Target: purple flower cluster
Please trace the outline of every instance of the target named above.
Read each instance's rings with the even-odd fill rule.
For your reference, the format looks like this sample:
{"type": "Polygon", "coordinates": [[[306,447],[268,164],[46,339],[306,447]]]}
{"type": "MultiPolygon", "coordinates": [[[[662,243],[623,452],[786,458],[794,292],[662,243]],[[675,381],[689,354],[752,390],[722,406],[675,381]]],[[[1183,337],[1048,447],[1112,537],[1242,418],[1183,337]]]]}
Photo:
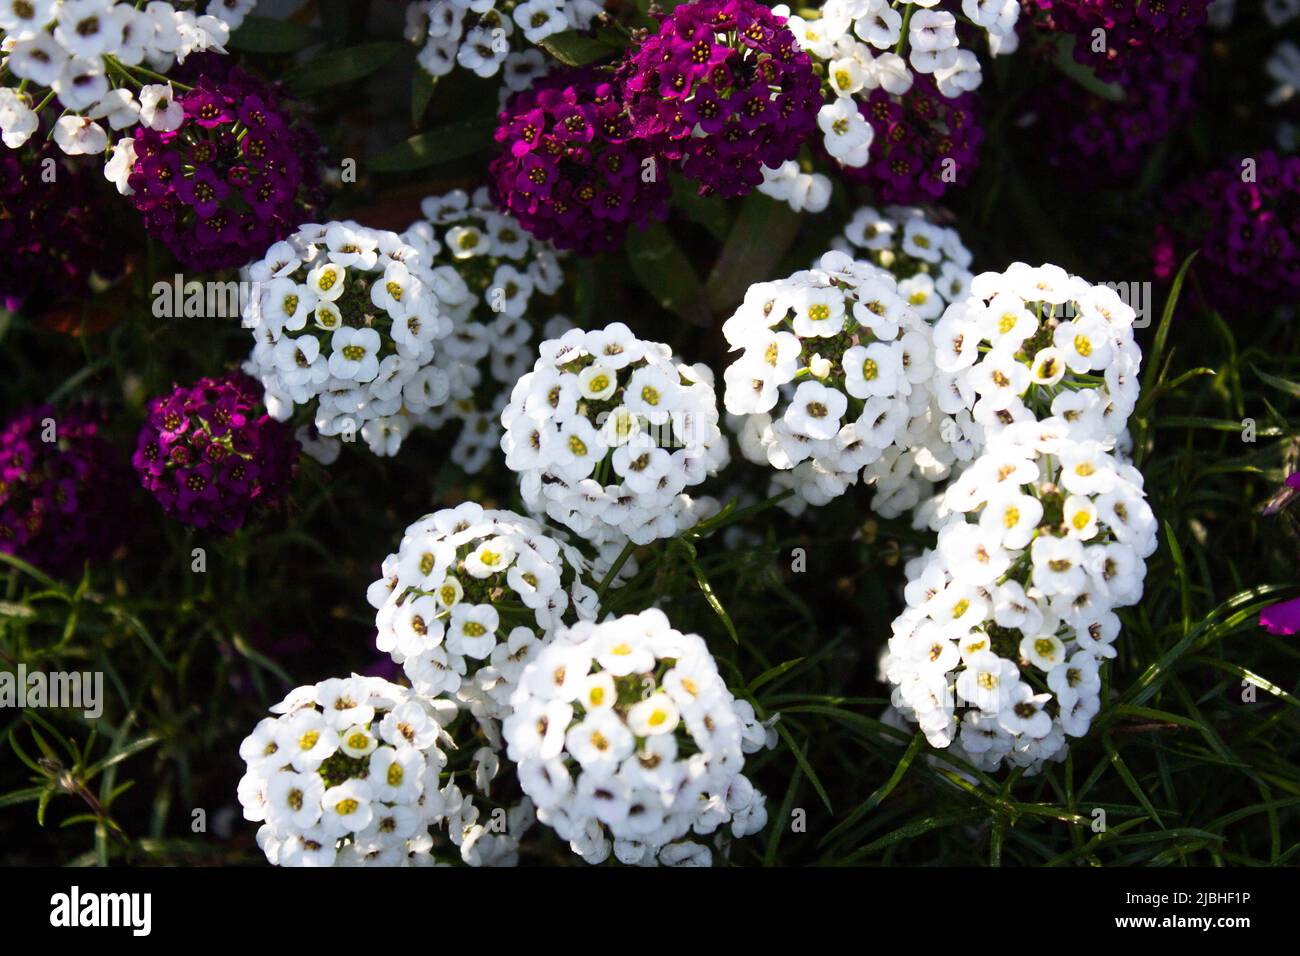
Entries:
{"type": "Polygon", "coordinates": [[[976,95],[967,91],[954,99],[942,96],[930,75],[918,74],[909,92],[898,97],[878,88],[865,100],[858,108],[874,129],[869,163],[861,168],[843,167],[846,178],[871,185],[880,201],[905,204],[936,201],[951,187],[968,185],[978,162],[983,133],[976,117],[976,95]]]}
{"type": "Polygon", "coordinates": [[[517,219],[535,238],[588,255],[620,246],[628,227],[665,216],[670,189],[666,175],[643,175],[643,162],[650,157],[647,145],[634,137],[617,87],[592,69],[565,69],[538,80],[531,87],[512,96],[501,113],[494,139],[506,148],[489,166],[494,202],[517,219]]]}
{"type": "Polygon", "coordinates": [[[99,416],[87,410],[58,412],[50,405],[25,410],[9,419],[0,435],[0,549],[54,574],[75,573],[86,562],[104,558],[124,540],[126,505],[131,493],[130,471],[101,432],[99,416]]]}
{"type": "Polygon", "coordinates": [[[292,121],[271,86],[223,62],[224,57],[204,56],[192,89],[176,97],[185,115],[179,129],[163,133],[143,126],[134,137],[136,161],[127,180],[150,235],[162,240],[176,257],[189,268],[206,271],[240,266],[289,234],[312,215],[321,201],[318,139],[310,129],[292,121]]]}
{"type": "Polygon", "coordinates": [[[659,157],[680,163],[684,175],[700,183],[700,193],[734,197],[749,193],[762,182],[762,165],[774,168],[795,157],[801,144],[812,134],[821,102],[820,83],[808,54],[800,50],[784,19],[753,0],[699,0],[679,6],[663,18],[659,31],[640,42],[620,66],[619,75],[636,136],[648,142],[659,157]]]}
{"type": "Polygon", "coordinates": [[[30,145],[20,150],[0,149],[0,245],[5,251],[0,263],[0,303],[12,311],[27,305],[40,308],[65,300],[82,300],[91,293],[92,278],[111,280],[119,277],[126,267],[121,243],[103,241],[111,230],[106,221],[103,194],[108,187],[97,167],[64,156],[54,144],[46,142],[36,149],[30,145]]]}
{"type": "Polygon", "coordinates": [[[1124,88],[1124,98],[1117,102],[1094,96],[1072,81],[1062,79],[1039,98],[1037,113],[1045,127],[1048,161],[1075,180],[1090,182],[1101,182],[1132,178],[1139,172],[1154,146],[1165,139],[1189,114],[1194,103],[1192,90],[1198,58],[1190,53],[1175,53],[1145,60],[1133,70],[1124,88]]]}
{"type": "Polygon", "coordinates": [[[1194,45],[1193,40],[1199,28],[1206,23],[1209,0],[1022,0],[1030,12],[1039,11],[1034,23],[1038,28],[1074,37],[1073,57],[1077,62],[1089,66],[1105,81],[1123,79],[1147,60],[1159,58],[1171,52],[1185,52],[1194,45]]]}
{"type": "Polygon", "coordinates": [[[1156,274],[1166,278],[1190,250],[1200,248],[1198,276],[1211,302],[1219,309],[1237,311],[1296,304],[1300,299],[1300,156],[1281,157],[1268,150],[1257,156],[1199,176],[1180,187],[1166,201],[1172,225],[1161,225],[1155,250],[1156,274]]]}
{"type": "Polygon", "coordinates": [[[220,378],[203,378],[192,386],[176,388],[168,395],[151,400],[132,461],[145,488],[159,501],[167,515],[199,528],[213,527],[229,535],[243,525],[253,505],[272,507],[281,501],[296,470],[299,447],[289,426],[257,412],[260,390],[256,382],[240,372],[220,378]]]}

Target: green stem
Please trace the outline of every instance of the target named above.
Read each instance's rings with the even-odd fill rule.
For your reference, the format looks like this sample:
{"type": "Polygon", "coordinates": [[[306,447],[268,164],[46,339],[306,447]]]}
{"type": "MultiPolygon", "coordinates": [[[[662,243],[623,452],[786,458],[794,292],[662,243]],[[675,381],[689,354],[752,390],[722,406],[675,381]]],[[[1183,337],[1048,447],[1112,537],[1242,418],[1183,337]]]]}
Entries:
{"type": "Polygon", "coordinates": [[[636,546],[634,542],[629,540],[615,560],[597,588],[597,600],[603,600],[605,594],[630,556],[636,546]]]}

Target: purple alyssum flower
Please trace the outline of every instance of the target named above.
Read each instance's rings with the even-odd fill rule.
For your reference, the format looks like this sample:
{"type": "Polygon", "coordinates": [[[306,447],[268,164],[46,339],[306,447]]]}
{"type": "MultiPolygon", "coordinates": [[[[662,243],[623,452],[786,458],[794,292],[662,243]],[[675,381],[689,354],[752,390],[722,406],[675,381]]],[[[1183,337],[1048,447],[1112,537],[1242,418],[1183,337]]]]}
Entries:
{"type": "Polygon", "coordinates": [[[666,216],[670,187],[664,171],[643,175],[643,164],[650,156],[645,144],[634,137],[617,87],[596,69],[560,69],[511,97],[500,114],[495,138],[503,150],[490,164],[492,199],[498,207],[516,217],[522,226],[536,238],[586,255],[620,247],[628,227],[666,216]]]}
{"type": "Polygon", "coordinates": [[[976,117],[977,96],[968,92],[951,99],[941,95],[932,78],[919,73],[908,92],[900,96],[876,88],[858,108],[874,129],[870,158],[865,167],[842,167],[845,178],[870,185],[880,201],[891,203],[918,203],[938,200],[950,187],[968,185],[978,161],[983,132],[976,117]]]}
{"type": "Polygon", "coordinates": [[[193,88],[176,96],[186,115],[178,129],[166,132],[142,126],[134,135],[135,162],[127,181],[150,236],[160,239],[185,266],[201,271],[241,266],[310,218],[322,200],[318,139],[310,128],[293,120],[272,86],[227,64],[220,56],[195,57],[193,88]]]}
{"type": "Polygon", "coordinates": [[[289,426],[258,410],[259,388],[256,382],[240,372],[220,378],[203,378],[191,386],[178,386],[169,394],[151,400],[132,461],[144,487],[155,497],[169,516],[199,528],[212,527],[228,535],[243,525],[253,507],[273,507],[281,501],[296,470],[299,447],[289,426]]]}
{"type": "Polygon", "coordinates": [[[1211,0],[1021,0],[1032,17],[1021,18],[1027,29],[1038,29],[1073,38],[1073,56],[1076,61],[1092,68],[1100,79],[1125,81],[1137,70],[1171,52],[1185,52],[1192,47],[1196,34],[1207,21],[1206,13],[1211,0]]]}
{"type": "Polygon", "coordinates": [[[132,488],[130,470],[102,432],[102,415],[89,407],[59,411],[49,404],[21,411],[8,420],[0,433],[0,550],[54,574],[75,573],[85,562],[103,559],[124,540],[132,488]]]}
{"type": "Polygon", "coordinates": [[[1248,310],[1293,305],[1300,300],[1300,156],[1281,157],[1271,151],[1262,151],[1257,155],[1240,159],[1229,166],[1195,176],[1166,197],[1167,222],[1159,223],[1154,253],[1157,275],[1167,279],[1186,255],[1199,248],[1198,278],[1210,302],[1227,316],[1248,310]]]}
{"type": "Polygon", "coordinates": [[[1145,60],[1134,67],[1123,89],[1123,100],[1111,101],[1089,93],[1072,80],[1060,80],[1045,90],[1035,106],[1046,140],[1046,154],[1050,163],[1076,181],[1095,183],[1127,179],[1137,176],[1154,147],[1165,139],[1189,115],[1194,103],[1192,88],[1198,62],[1194,53],[1175,52],[1145,60]]]}
{"type": "Polygon", "coordinates": [[[619,66],[620,84],[629,107],[635,135],[650,144],[658,157],[681,164],[682,173],[700,183],[700,193],[733,197],[747,194],[762,183],[762,166],[775,168],[796,156],[800,146],[816,129],[816,114],[822,103],[819,81],[809,55],[799,49],[784,19],[754,0],[699,0],[679,6],[663,17],[659,31],[641,40],[619,66]]]}
{"type": "Polygon", "coordinates": [[[49,142],[36,146],[29,144],[19,150],[0,149],[0,245],[5,251],[0,260],[0,303],[12,311],[27,306],[38,308],[69,300],[85,300],[99,280],[107,282],[120,277],[126,267],[122,243],[104,242],[105,233],[111,230],[105,212],[104,194],[110,190],[94,163],[63,156],[57,146],[49,142]]]}

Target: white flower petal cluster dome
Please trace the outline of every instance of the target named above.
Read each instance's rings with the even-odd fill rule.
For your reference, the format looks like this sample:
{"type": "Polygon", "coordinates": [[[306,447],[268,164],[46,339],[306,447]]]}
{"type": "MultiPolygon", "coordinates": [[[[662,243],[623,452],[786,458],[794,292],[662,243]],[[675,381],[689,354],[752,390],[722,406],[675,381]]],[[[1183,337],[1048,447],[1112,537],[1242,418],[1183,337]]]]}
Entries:
{"type": "Polygon", "coordinates": [[[377,610],[378,648],[399,663],[417,691],[428,696],[458,696],[478,717],[499,718],[508,712],[508,703],[526,662],[555,629],[567,623],[596,618],[598,607],[595,591],[583,582],[584,558],[575,548],[555,540],[536,521],[510,512],[487,510],[471,502],[422,517],[407,528],[397,551],[383,560],[382,577],[371,585],[366,597],[377,610]]]}
{"type": "Polygon", "coordinates": [[[1112,656],[1121,625],[1114,609],[1134,605],[1142,596],[1146,559],[1156,548],[1156,522],[1145,499],[1141,472],[1112,455],[1100,441],[1076,438],[1063,418],[1011,425],[993,438],[984,453],[947,487],[939,502],[937,546],[907,564],[906,609],[895,621],[883,669],[893,688],[893,706],[920,726],[934,747],[954,745],[977,767],[994,770],[1004,761],[1036,772],[1046,760],[1064,758],[1068,737],[1083,737],[1101,705],[1099,667],[1112,656]]]}
{"type": "Polygon", "coordinates": [[[394,455],[417,418],[448,399],[448,374],[434,363],[437,346],[453,329],[433,290],[418,276],[417,250],[393,232],[370,229],[348,220],[306,225],[284,241],[275,243],[261,260],[248,267],[253,289],[244,310],[243,325],[253,331],[254,347],[245,369],[262,381],[270,414],[283,421],[291,417],[296,406],[309,406],[319,435],[352,440],[358,432],[377,456],[394,455]]]}
{"type": "Polygon", "coordinates": [[[0,40],[5,56],[6,72],[20,82],[0,87],[0,131],[5,145],[16,150],[37,132],[40,122],[35,104],[45,104],[47,95],[56,96],[60,107],[51,137],[67,155],[104,153],[110,138],[102,123],[119,132],[142,121],[151,122],[152,105],[160,98],[171,100],[170,84],[144,84],[137,94],[119,82],[113,71],[127,72],[140,66],[142,76],[156,77],[192,54],[208,51],[223,53],[231,31],[237,29],[254,6],[256,0],[222,0],[218,2],[169,2],[153,0],[147,4],[110,0],[12,0],[0,4],[0,40]]]}
{"type": "Polygon", "coordinates": [[[512,701],[513,712],[502,725],[509,758],[518,764],[520,785],[536,806],[539,820],[554,828],[587,862],[603,862],[612,850],[621,862],[631,864],[710,864],[709,848],[684,839],[691,833],[707,837],[727,824],[738,838],[759,831],[766,823],[766,801],[742,773],[745,755],[766,746],[767,732],[747,703],[734,700],[702,638],[674,631],[663,612],[654,609],[597,624],[586,622],[563,631],[526,666],[512,701]]]}
{"type": "Polygon", "coordinates": [[[724,401],[727,412],[740,417],[741,448],[749,460],[791,473],[780,482],[797,489],[799,498],[817,506],[831,501],[859,479],[859,475],[895,445],[905,445],[911,420],[927,408],[932,371],[928,328],[903,296],[893,275],[872,264],[833,250],[821,257],[817,268],[801,271],[781,280],[751,285],[740,308],[722,327],[729,345],[743,353],[726,368],[724,401]]]}
{"type": "Polygon", "coordinates": [[[879,211],[870,205],[857,209],[841,234],[831,241],[831,248],[871,262],[890,272],[898,282],[898,290],[922,319],[932,321],[940,318],[946,306],[967,295],[973,277],[969,270],[973,257],[957,230],[937,223],[921,207],[889,206],[879,211]]]}
{"type": "Polygon", "coordinates": [[[454,702],[430,700],[380,678],[355,676],[299,687],[271,710],[277,717],[263,719],[239,747],[247,768],[237,791],[246,819],[261,823],[257,841],[271,863],[286,866],[380,865],[432,865],[433,829],[446,826],[449,838],[458,843],[475,814],[471,804],[452,783],[442,787],[439,776],[448,759],[441,747],[452,742],[444,728],[457,712],[454,702]]]}
{"type": "MultiPolygon", "coordinates": [[[[448,374],[450,400],[426,414],[421,423],[437,429],[452,422],[462,423],[450,456],[467,474],[478,473],[498,450],[501,434],[499,417],[514,383],[528,370],[535,356],[533,319],[539,314],[539,300],[551,300],[562,290],[565,278],[559,258],[550,245],[531,238],[513,217],[497,212],[483,187],[471,195],[460,189],[423,200],[423,219],[411,226],[402,236],[419,253],[414,271],[435,294],[452,323],[452,332],[441,344],[434,363],[448,374]]],[[[563,332],[570,326],[562,316],[555,316],[545,326],[563,332]]]]}
{"type": "Polygon", "coordinates": [[[694,525],[701,516],[699,504],[684,492],[726,465],[729,452],[720,428],[712,372],[705,366],[675,363],[668,345],[640,340],[621,322],[596,331],[571,330],[557,339],[544,341],[533,369],[519,379],[501,416],[506,465],[520,475],[522,498],[531,512],[542,513],[598,545],[623,536],[638,544],[673,536],[694,525]]]}
{"type": "Polygon", "coordinates": [[[990,438],[1011,424],[1054,416],[1066,420],[1075,439],[1114,442],[1121,436],[1138,399],[1141,354],[1132,333],[1136,314],[1111,287],[1089,283],[1054,265],[1032,266],[1017,261],[1003,273],[984,272],[971,279],[969,294],[950,304],[934,327],[935,398],[939,408],[957,424],[953,439],[968,441],[976,453],[984,448],[990,438]]]}
{"type": "Polygon", "coordinates": [[[449,74],[457,65],[484,78],[503,73],[507,90],[526,89],[532,78],[546,71],[546,62],[538,45],[549,36],[573,30],[586,30],[604,7],[600,0],[428,0],[418,0],[407,5],[405,35],[409,41],[421,47],[417,59],[421,67],[435,78],[449,74]]]}

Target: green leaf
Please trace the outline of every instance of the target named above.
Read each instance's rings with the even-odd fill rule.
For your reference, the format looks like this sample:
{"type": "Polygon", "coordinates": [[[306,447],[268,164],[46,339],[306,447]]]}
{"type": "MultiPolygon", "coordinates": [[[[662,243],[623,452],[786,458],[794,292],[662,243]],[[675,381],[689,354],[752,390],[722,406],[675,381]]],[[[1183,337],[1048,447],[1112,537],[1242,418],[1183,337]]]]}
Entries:
{"type": "Polygon", "coordinates": [[[1117,83],[1107,83],[1099,79],[1093,69],[1074,60],[1073,51],[1076,40],[1073,34],[1066,34],[1059,37],[1054,64],[1060,72],[1092,95],[1113,102],[1121,102],[1125,96],[1123,87],[1117,83]]]}
{"type": "Polygon", "coordinates": [[[747,689],[748,693],[753,694],[762,686],[787,672],[802,662],[805,658],[799,657],[784,662],[765,671],[752,681],[747,689]]]}
{"type": "Polygon", "coordinates": [[[551,35],[542,40],[539,44],[557,60],[569,66],[582,66],[609,58],[621,52],[627,44],[619,42],[620,36],[613,30],[603,30],[593,35],[571,30],[551,35]]]}
{"type": "Polygon", "coordinates": [[[801,219],[789,206],[758,193],[754,193],[745,199],[707,282],[705,291],[708,307],[714,315],[730,314],[742,301],[747,288],[754,283],[769,278],[773,269],[794,242],[801,219]]]}
{"type": "Polygon", "coordinates": [[[779,735],[786,743],[795,758],[797,765],[808,778],[829,813],[834,814],[833,806],[828,795],[804,753],[796,744],[788,729],[783,722],[779,721],[774,725],[779,735]]]}
{"type": "Polygon", "coordinates": [[[902,841],[939,829],[971,823],[986,819],[986,812],[981,810],[960,810],[937,814],[913,821],[862,847],[849,856],[837,862],[841,864],[851,864],[902,841]]]}
{"type": "Polygon", "coordinates": [[[382,153],[369,163],[370,169],[380,172],[396,172],[423,168],[465,157],[487,148],[492,144],[496,121],[490,117],[452,123],[417,135],[382,153]]]}
{"type": "Polygon", "coordinates": [[[138,739],[118,750],[102,760],[97,762],[86,770],[85,775],[87,780],[92,779],[101,772],[114,766],[142,751],[155,745],[163,739],[162,735],[155,735],[151,734],[138,739]]]}
{"type": "Polygon", "coordinates": [[[10,806],[38,799],[49,789],[45,786],[34,786],[0,795],[0,807],[10,806]]]}
{"type": "Polygon", "coordinates": [[[1289,396],[1295,398],[1300,398],[1300,385],[1279,376],[1272,375],[1264,372],[1253,364],[1249,367],[1263,382],[1289,396]]]}
{"type": "Polygon", "coordinates": [[[296,52],[320,40],[315,30],[291,22],[258,16],[247,16],[240,28],[231,34],[228,45],[233,49],[245,52],[267,54],[284,54],[296,52]]]}
{"type": "Polygon", "coordinates": [[[690,260],[676,243],[662,223],[653,223],[643,229],[630,231],[626,245],[628,258],[636,278],[661,306],[694,325],[707,328],[713,323],[705,303],[703,286],[690,260]]]}
{"type": "Polygon", "coordinates": [[[1145,360],[1147,364],[1142,385],[1142,392],[1150,391],[1156,384],[1157,367],[1163,356],[1168,335],[1177,304],[1179,300],[1186,275],[1198,252],[1194,250],[1183,262],[1172,284],[1155,336],[1153,346],[1145,360]]]}
{"type": "Polygon", "coordinates": [[[919,731],[914,737],[890,777],[861,804],[852,811],[849,816],[827,833],[818,844],[819,848],[827,846],[882,802],[895,788],[902,779],[925,743],[925,736],[919,731]]]}
{"type": "Polygon", "coordinates": [[[286,85],[295,93],[302,96],[310,95],[332,87],[352,83],[371,75],[385,66],[400,52],[406,49],[406,44],[394,41],[369,43],[347,49],[322,53],[291,71],[285,78],[286,85]]]}
{"type": "Polygon", "coordinates": [[[413,72],[411,95],[411,123],[419,124],[430,104],[438,83],[438,78],[433,76],[423,69],[417,69],[413,72]]]}
{"type": "Polygon", "coordinates": [[[730,616],[717,597],[706,575],[698,563],[696,549],[689,541],[684,539],[676,539],[675,544],[683,555],[686,562],[691,569],[701,593],[722,622],[729,635],[735,643],[740,644],[740,638],[730,616]]]}

